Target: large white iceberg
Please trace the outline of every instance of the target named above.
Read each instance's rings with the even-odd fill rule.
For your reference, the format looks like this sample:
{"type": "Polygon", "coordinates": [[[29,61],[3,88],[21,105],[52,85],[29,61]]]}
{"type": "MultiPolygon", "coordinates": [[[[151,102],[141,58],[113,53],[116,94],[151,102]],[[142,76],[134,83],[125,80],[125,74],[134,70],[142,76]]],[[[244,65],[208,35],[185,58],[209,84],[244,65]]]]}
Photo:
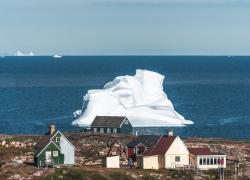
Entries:
{"type": "Polygon", "coordinates": [[[82,127],[90,125],[96,116],[127,116],[134,127],[146,127],[173,126],[171,127],[182,126],[189,124],[193,124],[193,121],[187,120],[175,111],[173,105],[163,90],[163,86],[164,76],[155,72],[144,70],[136,70],[136,74],[133,76],[126,75],[117,77],[112,81],[105,84],[103,89],[97,90],[89,90],[83,100],[83,114],[80,109],[73,114],[79,117],[71,123],[74,125],[82,127]]]}

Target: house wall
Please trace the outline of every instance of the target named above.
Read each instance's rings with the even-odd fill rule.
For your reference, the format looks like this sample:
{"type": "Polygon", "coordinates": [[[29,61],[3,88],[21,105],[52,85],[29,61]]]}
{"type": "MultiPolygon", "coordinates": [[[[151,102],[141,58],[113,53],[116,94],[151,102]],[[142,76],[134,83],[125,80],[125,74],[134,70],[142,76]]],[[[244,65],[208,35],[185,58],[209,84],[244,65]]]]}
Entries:
{"type": "Polygon", "coordinates": [[[57,138],[61,138],[61,135],[58,131],[51,140],[59,147],[60,147],[60,140],[58,143],[56,140],[57,138]]]}
{"type": "Polygon", "coordinates": [[[127,120],[125,120],[120,129],[120,133],[125,134],[132,134],[132,127],[131,123],[127,120]]]}
{"type": "Polygon", "coordinates": [[[189,153],[186,147],[186,146],[182,140],[178,137],[176,137],[176,138],[168,150],[165,155],[165,168],[173,168],[187,166],[189,165],[189,153]],[[178,156],[180,157],[180,161],[178,162],[176,162],[176,156],[178,156]]]}
{"type": "Polygon", "coordinates": [[[55,146],[55,144],[51,143],[38,155],[40,156],[35,157],[35,162],[36,166],[45,166],[45,152],[47,151],[51,151],[53,163],[55,165],[59,164],[63,164],[64,160],[64,156],[60,151],[58,148],[58,147],[55,146]],[[56,157],[53,156],[53,151],[58,151],[58,156],[56,157]]]}
{"type": "MultiPolygon", "coordinates": [[[[117,133],[128,134],[132,134],[132,126],[130,122],[128,121],[130,120],[124,120],[124,121],[121,126],[121,127],[116,128],[117,129],[117,133]]],[[[94,132],[94,128],[96,128],[98,133],[99,131],[100,133],[100,129],[102,128],[104,129],[104,133],[108,133],[107,130],[108,128],[112,131],[109,133],[113,133],[113,129],[115,128],[110,127],[91,127],[91,131],[94,132]]]]}
{"type": "Polygon", "coordinates": [[[75,151],[74,147],[70,144],[64,136],[61,136],[60,143],[61,153],[64,154],[64,164],[72,165],[75,164],[75,151]]]}
{"type": "Polygon", "coordinates": [[[213,169],[218,169],[216,168],[220,167],[226,168],[226,155],[220,156],[222,155],[208,155],[210,156],[206,155],[208,156],[197,156],[196,166],[197,168],[202,170],[213,169]],[[217,164],[206,164],[200,165],[199,160],[200,162],[200,158],[205,158],[203,157],[208,158],[223,158],[224,160],[224,164],[222,166],[217,164]]]}
{"type": "MultiPolygon", "coordinates": [[[[100,129],[103,128],[104,129],[104,133],[108,133],[107,131],[108,127],[91,127],[91,131],[94,132],[94,128],[96,128],[98,133],[99,131],[100,133],[100,129]]],[[[117,129],[117,133],[121,133],[121,132],[120,128],[116,128],[117,129]]],[[[108,128],[112,131],[110,133],[113,133],[113,130],[114,128],[108,128]]]]}
{"type": "Polygon", "coordinates": [[[105,160],[104,165],[107,169],[108,168],[120,168],[120,157],[118,156],[108,156],[110,157],[105,157],[104,162],[105,160]]]}
{"type": "Polygon", "coordinates": [[[153,155],[155,156],[144,156],[142,159],[142,164],[141,162],[142,166],[142,169],[159,169],[158,155],[153,155]]]}

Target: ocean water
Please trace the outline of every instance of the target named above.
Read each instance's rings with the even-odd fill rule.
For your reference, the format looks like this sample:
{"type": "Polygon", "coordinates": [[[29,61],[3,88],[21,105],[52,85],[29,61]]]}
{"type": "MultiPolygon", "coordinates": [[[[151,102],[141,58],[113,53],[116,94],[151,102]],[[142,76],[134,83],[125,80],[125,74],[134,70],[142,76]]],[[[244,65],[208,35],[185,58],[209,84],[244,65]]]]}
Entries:
{"type": "MultiPolygon", "coordinates": [[[[250,57],[196,56],[66,56],[59,59],[44,56],[42,57],[10,57],[0,58],[0,133],[41,134],[45,132],[49,123],[55,122],[58,128],[63,131],[79,131],[80,129],[72,126],[71,123],[74,118],[72,113],[76,110],[81,108],[83,95],[90,89],[102,88],[105,83],[111,80],[116,76],[128,74],[133,75],[138,68],[152,70],[165,75],[164,90],[174,105],[175,109],[187,119],[193,120],[194,124],[189,126],[178,128],[174,128],[175,133],[183,137],[214,137],[232,139],[250,140],[250,57]]],[[[167,132],[166,128],[146,128],[138,130],[143,133],[161,134],[167,132]]]]}

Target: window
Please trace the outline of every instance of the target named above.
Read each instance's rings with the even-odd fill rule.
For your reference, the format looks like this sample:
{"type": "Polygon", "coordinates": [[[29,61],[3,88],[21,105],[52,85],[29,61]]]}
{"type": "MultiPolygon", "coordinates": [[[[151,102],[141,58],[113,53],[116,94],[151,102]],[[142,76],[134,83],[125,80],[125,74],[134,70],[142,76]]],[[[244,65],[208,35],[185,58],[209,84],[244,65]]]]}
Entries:
{"type": "Polygon", "coordinates": [[[214,163],[215,165],[218,164],[218,160],[216,156],[214,159],[214,163]]]}
{"type": "Polygon", "coordinates": [[[180,156],[175,156],[175,162],[180,162],[180,156]]]}
{"type": "Polygon", "coordinates": [[[103,133],[104,132],[104,128],[100,128],[100,132],[103,133]]]}
{"type": "Polygon", "coordinates": [[[111,131],[111,129],[109,128],[107,128],[107,133],[110,133],[111,131]]]}
{"type": "Polygon", "coordinates": [[[113,130],[113,133],[117,133],[117,129],[115,127],[113,130]]]}
{"type": "Polygon", "coordinates": [[[202,158],[199,158],[199,164],[202,165],[202,158]]]}
{"type": "Polygon", "coordinates": [[[60,137],[56,137],[56,142],[60,142],[60,137]]]}
{"type": "Polygon", "coordinates": [[[211,164],[210,163],[210,158],[207,158],[207,165],[211,164]]]}
{"type": "Polygon", "coordinates": [[[206,165],[206,158],[203,158],[203,165],[206,165]]]}
{"type": "Polygon", "coordinates": [[[211,157],[210,160],[210,164],[213,165],[214,164],[213,157],[211,157]]]}
{"type": "Polygon", "coordinates": [[[92,129],[95,131],[93,132],[97,132],[97,128],[92,129]]]}
{"type": "Polygon", "coordinates": [[[53,151],[53,156],[56,157],[58,156],[58,151],[53,151]]]}

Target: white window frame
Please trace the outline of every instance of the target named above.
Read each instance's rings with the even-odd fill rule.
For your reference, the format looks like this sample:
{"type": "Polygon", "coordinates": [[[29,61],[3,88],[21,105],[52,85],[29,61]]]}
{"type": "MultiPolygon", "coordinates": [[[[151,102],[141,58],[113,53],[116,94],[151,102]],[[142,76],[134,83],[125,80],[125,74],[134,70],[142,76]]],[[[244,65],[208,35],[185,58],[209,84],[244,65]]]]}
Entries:
{"type": "Polygon", "coordinates": [[[111,128],[107,128],[107,133],[111,133],[111,128]]]}
{"type": "Polygon", "coordinates": [[[179,163],[181,161],[181,157],[179,156],[175,156],[175,162],[179,163]],[[176,161],[177,157],[179,159],[180,160],[176,161]]]}
{"type": "Polygon", "coordinates": [[[117,133],[117,128],[113,128],[113,133],[117,133]]]}
{"type": "Polygon", "coordinates": [[[56,142],[60,142],[61,137],[56,137],[56,142]]]}
{"type": "Polygon", "coordinates": [[[97,128],[93,128],[94,132],[97,132],[97,128]]]}
{"type": "Polygon", "coordinates": [[[104,128],[100,128],[100,133],[104,133],[104,128]]]}
{"type": "Polygon", "coordinates": [[[53,157],[58,157],[58,151],[53,151],[53,157]]]}

